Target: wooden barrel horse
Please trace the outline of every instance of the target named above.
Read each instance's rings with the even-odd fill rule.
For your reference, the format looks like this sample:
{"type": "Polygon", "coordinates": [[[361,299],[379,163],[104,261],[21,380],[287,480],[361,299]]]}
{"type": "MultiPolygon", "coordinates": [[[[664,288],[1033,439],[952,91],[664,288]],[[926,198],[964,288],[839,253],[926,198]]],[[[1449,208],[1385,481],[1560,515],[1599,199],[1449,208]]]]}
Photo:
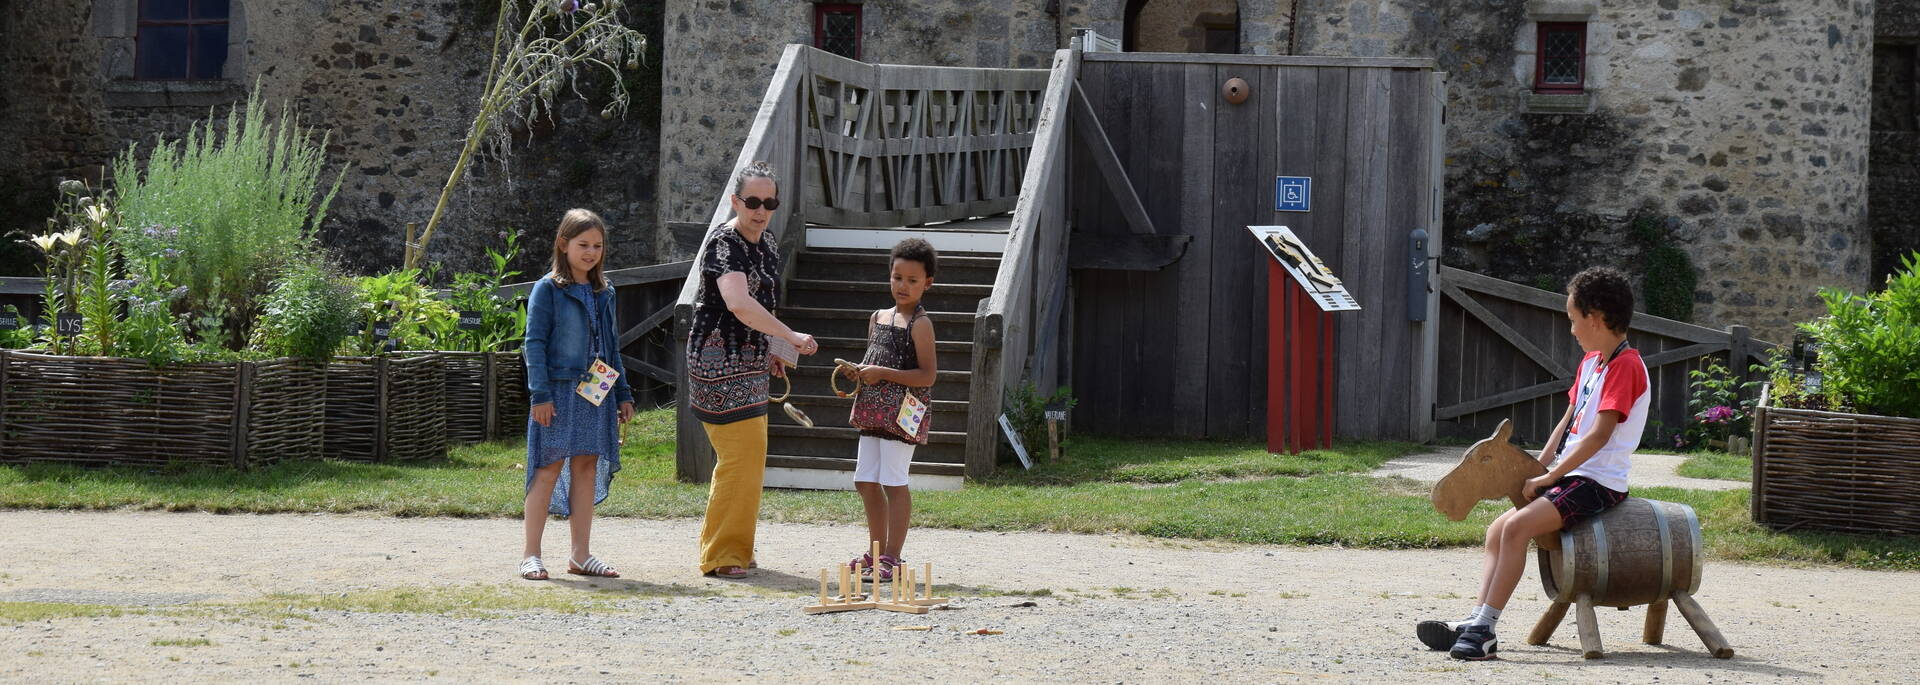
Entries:
{"type": "MultiPolygon", "coordinates": [[[[1716,658],[1730,658],[1734,651],[1691,594],[1698,591],[1704,559],[1699,520],[1688,505],[1631,497],[1606,512],[1555,533],[1535,538],[1544,591],[1553,603],[1528,636],[1527,644],[1544,645],[1564,618],[1570,605],[1576,608],[1578,635],[1585,658],[1603,657],[1594,606],[1625,608],[1650,604],[1641,639],[1647,644],[1661,644],[1670,599],[1716,658]]],[[[1462,520],[1480,500],[1508,498],[1517,509],[1528,504],[1521,491],[1526,481],[1548,471],[1538,460],[1510,443],[1512,423],[1504,420],[1493,435],[1470,446],[1459,465],[1435,485],[1431,498],[1436,509],[1452,520],[1462,520]]]]}

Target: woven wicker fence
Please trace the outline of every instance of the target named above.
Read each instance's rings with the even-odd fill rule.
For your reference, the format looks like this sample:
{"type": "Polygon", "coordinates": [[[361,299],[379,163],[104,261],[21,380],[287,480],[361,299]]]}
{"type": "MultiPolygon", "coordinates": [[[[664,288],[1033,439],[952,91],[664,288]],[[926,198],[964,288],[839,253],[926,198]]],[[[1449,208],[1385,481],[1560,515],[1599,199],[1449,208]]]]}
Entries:
{"type": "Polygon", "coordinates": [[[329,458],[356,461],[384,462],[445,459],[448,446],[445,401],[445,360],[440,354],[431,353],[408,356],[353,357],[336,358],[326,372],[325,432],[324,453],[329,458]]]}
{"type": "Polygon", "coordinates": [[[445,419],[447,439],[451,444],[467,444],[524,435],[527,396],[524,365],[518,352],[506,352],[415,351],[395,353],[408,358],[431,354],[444,358],[445,376],[445,419]]]}
{"type": "Polygon", "coordinates": [[[493,420],[495,427],[494,439],[525,438],[529,417],[530,401],[524,357],[518,351],[495,353],[495,364],[493,368],[495,387],[493,420]]]}
{"type": "Polygon", "coordinates": [[[285,459],[317,458],[321,452],[323,406],[313,391],[325,383],[325,373],[319,365],[288,359],[254,362],[200,363],[153,367],[143,360],[49,355],[0,349],[0,463],[55,462],[88,465],[142,465],[198,464],[247,468],[285,459]]]}
{"type": "Polygon", "coordinates": [[[1755,416],[1752,512],[1755,521],[1776,529],[1811,528],[1858,532],[1920,534],[1920,481],[1913,476],[1920,467],[1920,419],[1914,419],[1771,407],[1765,391],[1755,416]]]}

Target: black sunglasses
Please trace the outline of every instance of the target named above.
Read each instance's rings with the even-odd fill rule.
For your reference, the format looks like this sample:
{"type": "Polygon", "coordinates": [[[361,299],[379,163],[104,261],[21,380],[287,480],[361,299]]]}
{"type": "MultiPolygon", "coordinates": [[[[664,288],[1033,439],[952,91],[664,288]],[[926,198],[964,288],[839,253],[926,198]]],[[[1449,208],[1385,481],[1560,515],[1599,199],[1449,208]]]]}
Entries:
{"type": "Polygon", "coordinates": [[[745,197],[735,194],[736,199],[739,199],[748,210],[758,210],[763,208],[770,211],[778,209],[779,201],[777,198],[770,198],[764,199],[757,197],[745,197]]]}

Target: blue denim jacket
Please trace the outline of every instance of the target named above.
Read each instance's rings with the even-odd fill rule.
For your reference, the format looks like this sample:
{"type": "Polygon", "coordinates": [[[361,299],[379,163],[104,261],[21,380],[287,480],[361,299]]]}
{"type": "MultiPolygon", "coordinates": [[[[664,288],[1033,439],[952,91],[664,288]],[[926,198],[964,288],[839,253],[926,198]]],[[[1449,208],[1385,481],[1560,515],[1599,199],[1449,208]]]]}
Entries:
{"type": "Polygon", "coordinates": [[[578,296],[574,291],[555,284],[550,276],[536,282],[529,297],[527,326],[523,347],[531,405],[537,405],[552,401],[552,382],[583,382],[590,377],[589,368],[593,361],[590,350],[587,306],[597,306],[604,361],[620,374],[614,389],[615,404],[633,401],[633,397],[618,347],[615,312],[615,291],[611,287],[590,296],[591,303],[578,296]]]}

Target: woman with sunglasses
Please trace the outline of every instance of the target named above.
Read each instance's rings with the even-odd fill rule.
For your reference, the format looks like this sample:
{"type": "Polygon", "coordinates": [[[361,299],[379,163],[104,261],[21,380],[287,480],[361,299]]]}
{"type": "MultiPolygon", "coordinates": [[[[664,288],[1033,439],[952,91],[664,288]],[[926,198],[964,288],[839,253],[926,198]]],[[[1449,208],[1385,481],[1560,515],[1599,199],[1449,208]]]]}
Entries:
{"type": "Polygon", "coordinates": [[[690,408],[701,421],[717,456],[700,543],[702,574],[732,579],[744,577],[755,564],[752,557],[766,458],[770,376],[785,376],[785,367],[769,352],[770,336],[785,341],[801,354],[814,354],[819,347],[812,336],[794,331],[774,316],[780,269],[776,237],[769,224],[780,203],[776,178],[766,162],[754,162],[735,175],[730,201],[735,218],[711,229],[699,261],[702,279],[686,353],[690,408]]]}

